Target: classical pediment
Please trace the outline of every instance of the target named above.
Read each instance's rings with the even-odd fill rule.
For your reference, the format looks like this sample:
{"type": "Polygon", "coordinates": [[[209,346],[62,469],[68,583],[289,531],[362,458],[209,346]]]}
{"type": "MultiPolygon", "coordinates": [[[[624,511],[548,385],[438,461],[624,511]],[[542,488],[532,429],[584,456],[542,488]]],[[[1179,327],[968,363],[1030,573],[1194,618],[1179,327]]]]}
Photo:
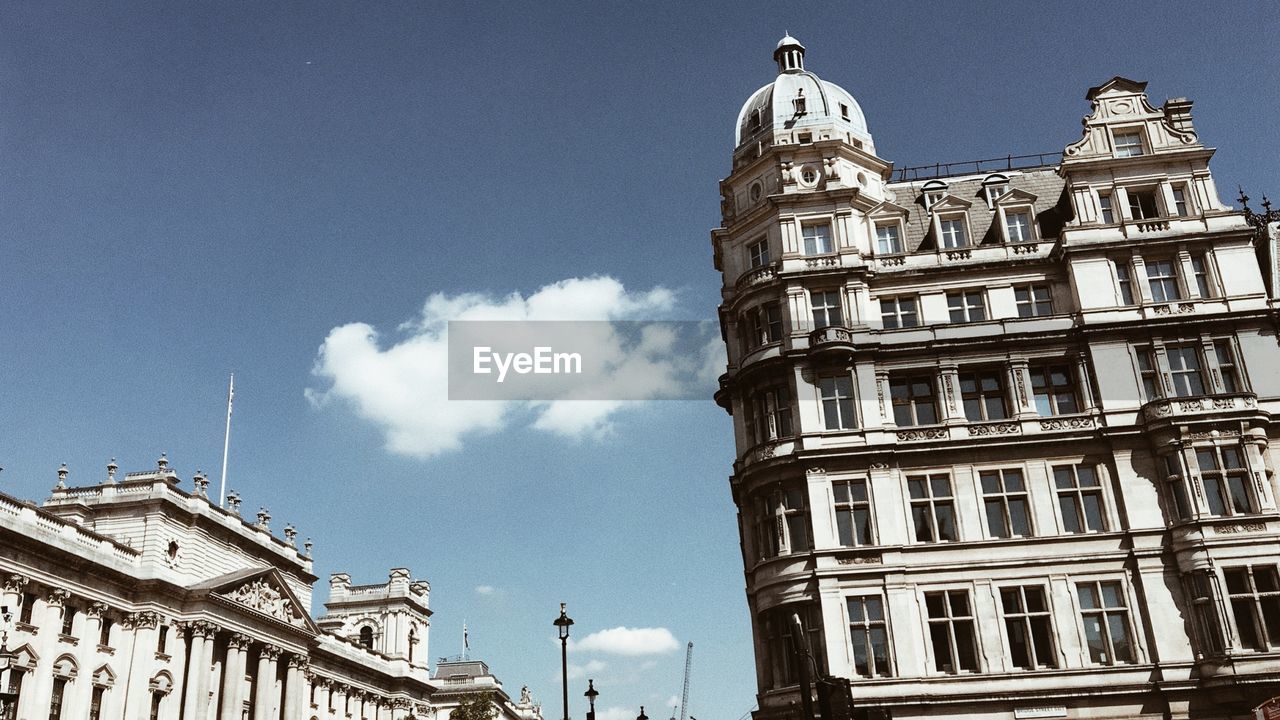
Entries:
{"type": "Polygon", "coordinates": [[[287,584],[279,571],[273,568],[262,568],[228,574],[202,584],[194,589],[207,591],[210,597],[219,599],[225,604],[249,610],[295,627],[315,633],[318,629],[287,584]]]}

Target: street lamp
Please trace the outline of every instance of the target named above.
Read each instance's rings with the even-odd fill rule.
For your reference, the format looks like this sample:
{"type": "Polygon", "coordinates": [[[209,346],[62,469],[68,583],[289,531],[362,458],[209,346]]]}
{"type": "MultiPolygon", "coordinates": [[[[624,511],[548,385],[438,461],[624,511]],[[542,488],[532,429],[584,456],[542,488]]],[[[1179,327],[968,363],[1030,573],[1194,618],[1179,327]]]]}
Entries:
{"type": "Polygon", "coordinates": [[[644,706],[641,706],[640,710],[640,714],[637,716],[636,720],[649,720],[648,716],[644,713],[644,706]]]}
{"type": "Polygon", "coordinates": [[[560,606],[560,616],[552,622],[558,629],[559,636],[562,646],[562,672],[563,706],[563,720],[569,720],[568,706],[567,675],[567,641],[569,637],[569,629],[574,621],[566,615],[566,604],[562,602],[560,606]]]}
{"type": "Polygon", "coordinates": [[[596,698],[599,694],[594,688],[593,683],[593,679],[589,679],[589,686],[584,695],[589,700],[589,710],[587,716],[587,720],[595,720],[595,714],[594,705],[596,698]]]}
{"type": "MultiPolygon", "coordinates": [[[[4,687],[4,672],[9,670],[17,655],[7,648],[7,641],[9,630],[13,620],[13,616],[8,606],[1,606],[0,611],[0,687],[4,687]]],[[[6,691],[0,691],[0,720],[8,720],[12,715],[14,709],[12,705],[18,694],[6,691]]]]}

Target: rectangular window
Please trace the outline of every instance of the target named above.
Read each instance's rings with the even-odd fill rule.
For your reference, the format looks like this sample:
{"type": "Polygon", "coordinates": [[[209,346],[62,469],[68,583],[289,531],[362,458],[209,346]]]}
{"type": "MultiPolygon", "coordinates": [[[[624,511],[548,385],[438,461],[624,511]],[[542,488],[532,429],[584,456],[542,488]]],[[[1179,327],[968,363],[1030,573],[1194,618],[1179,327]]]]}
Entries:
{"type": "Polygon", "coordinates": [[[61,720],[62,716],[62,709],[67,679],[59,676],[54,679],[49,712],[48,716],[49,720],[61,720]]]}
{"type": "Polygon", "coordinates": [[[895,223],[886,223],[884,224],[876,224],[877,250],[878,254],[899,254],[905,251],[900,235],[899,226],[895,223]]]}
{"type": "Polygon", "coordinates": [[[1078,465],[1056,466],[1052,469],[1065,533],[1103,532],[1108,529],[1104,513],[1102,489],[1095,466],[1079,463],[1078,465]]]}
{"type": "Polygon", "coordinates": [[[1196,628],[1203,650],[1210,655],[1221,653],[1225,648],[1225,641],[1216,607],[1212,580],[1208,571],[1196,571],[1187,578],[1186,585],[1191,599],[1196,628]]]}
{"type": "Polygon", "coordinates": [[[105,646],[110,646],[110,638],[113,625],[113,620],[104,616],[101,617],[100,624],[100,631],[99,644],[105,646]]]}
{"type": "Polygon", "coordinates": [[[1029,370],[1035,403],[1039,415],[1046,416],[1080,413],[1075,377],[1070,366],[1061,364],[1032,365],[1029,370]]]}
{"type": "Polygon", "coordinates": [[[100,720],[103,696],[106,689],[100,686],[96,686],[92,688],[91,701],[89,712],[89,720],[100,720]]]}
{"type": "Polygon", "coordinates": [[[151,693],[151,706],[149,720],[159,720],[160,716],[161,702],[164,696],[159,690],[151,693]]]}
{"type": "Polygon", "coordinates": [[[1058,667],[1054,646],[1054,636],[1049,608],[1044,589],[1037,586],[1008,587],[1000,590],[1001,602],[1009,644],[1011,662],[1014,666],[1028,670],[1058,667]]]}
{"type": "Polygon", "coordinates": [[[1175,214],[1179,217],[1187,217],[1189,214],[1187,200],[1187,192],[1185,186],[1180,185],[1172,187],[1172,193],[1174,202],[1175,214]]]}
{"type": "Polygon", "coordinates": [[[1010,211],[1005,213],[1007,238],[1009,242],[1024,242],[1031,241],[1033,237],[1031,232],[1030,215],[1029,211],[1010,211]]]}
{"type": "Polygon", "coordinates": [[[1127,607],[1120,582],[1085,582],[1077,585],[1086,640],[1091,660],[1094,664],[1111,665],[1135,662],[1135,653],[1131,640],[1127,607]]]}
{"type": "Polygon", "coordinates": [[[882,599],[878,596],[849,597],[846,602],[849,616],[851,645],[854,662],[854,672],[860,677],[890,677],[892,673],[889,658],[889,647],[882,599]]]}
{"type": "Polygon", "coordinates": [[[1127,260],[1113,260],[1120,294],[1121,303],[1124,305],[1131,305],[1135,304],[1135,297],[1133,291],[1131,268],[1127,260]]]}
{"type": "Polygon", "coordinates": [[[36,599],[35,593],[23,593],[22,605],[19,617],[19,622],[30,625],[32,621],[34,606],[36,599]]]}
{"type": "Polygon", "coordinates": [[[983,185],[984,194],[987,202],[988,209],[994,209],[994,204],[996,200],[1005,194],[1008,190],[1008,183],[996,181],[983,185]]]}
{"type": "Polygon", "coordinates": [[[1179,519],[1186,520],[1192,517],[1191,508],[1184,476],[1181,470],[1178,453],[1174,453],[1164,457],[1166,472],[1166,478],[1173,503],[1173,508],[1179,519]]]}
{"type": "Polygon", "coordinates": [[[1195,450],[1206,498],[1211,514],[1222,516],[1246,514],[1255,512],[1248,488],[1248,473],[1241,450],[1237,447],[1212,446],[1195,450]]]}
{"type": "Polygon", "coordinates": [[[806,552],[811,548],[809,520],[809,513],[807,505],[807,492],[805,488],[792,488],[782,493],[782,517],[786,530],[785,544],[790,553],[806,552]]]}
{"type": "Polygon", "coordinates": [[[1152,296],[1153,302],[1168,302],[1182,299],[1175,269],[1175,261],[1171,259],[1157,260],[1152,259],[1145,263],[1147,277],[1152,296]]]}
{"type": "Polygon", "coordinates": [[[1134,157],[1144,155],[1143,151],[1142,136],[1140,131],[1136,130],[1132,131],[1118,132],[1114,133],[1115,147],[1114,157],[1134,157]]]}
{"type": "Polygon", "coordinates": [[[1195,284],[1201,298],[1208,298],[1212,296],[1208,275],[1206,255],[1202,254],[1195,254],[1190,256],[1195,284]]]}
{"type": "Polygon", "coordinates": [[[1169,364],[1174,393],[1178,397],[1188,397],[1205,395],[1205,387],[1200,358],[1200,347],[1196,345],[1167,345],[1165,349],[1169,364]]]}
{"type": "Polygon", "coordinates": [[[958,540],[950,477],[945,474],[908,476],[907,480],[915,538],[917,542],[941,542],[958,540]]]}
{"type": "Polygon", "coordinates": [[[166,654],[167,640],[168,638],[169,626],[165,625],[160,625],[158,629],[157,644],[157,648],[156,652],[162,654],[166,654]]]}
{"type": "Polygon", "coordinates": [[[1242,647],[1259,651],[1280,647],[1280,578],[1275,565],[1267,566],[1263,565],[1224,569],[1224,578],[1234,619],[1242,647]]]}
{"type": "Polygon", "coordinates": [[[1014,288],[1017,311],[1020,318],[1045,316],[1053,315],[1053,309],[1049,286],[1045,285],[1027,285],[1014,288]]]}
{"type": "Polygon", "coordinates": [[[753,349],[769,343],[781,341],[782,335],[782,321],[780,304],[776,302],[768,302],[747,312],[749,338],[751,342],[748,349],[753,349]]]}
{"type": "Polygon", "coordinates": [[[967,240],[965,228],[965,222],[963,217],[955,217],[940,219],[941,246],[945,249],[961,248],[967,246],[967,240]]]}
{"type": "Polygon", "coordinates": [[[826,430],[833,430],[852,429],[856,427],[856,420],[854,412],[852,381],[848,374],[830,377],[821,377],[818,382],[826,430]]]}
{"type": "Polygon", "coordinates": [[[1127,189],[1129,216],[1134,220],[1143,220],[1154,219],[1160,216],[1156,202],[1156,196],[1154,190],[1141,190],[1127,189]]]}
{"type": "Polygon", "coordinates": [[[69,604],[65,604],[62,610],[62,622],[60,631],[62,635],[72,635],[75,616],[76,614],[76,608],[69,604]]]}
{"type": "Polygon", "coordinates": [[[767,239],[752,244],[748,248],[750,263],[751,268],[758,268],[769,264],[770,260],[769,247],[767,239]]]}
{"type": "Polygon", "coordinates": [[[757,443],[778,439],[792,435],[792,413],[789,389],[784,386],[779,386],[761,391],[754,396],[752,419],[753,428],[751,433],[757,443]]]}
{"type": "Polygon", "coordinates": [[[802,225],[803,246],[805,255],[816,255],[832,253],[831,226],[827,222],[818,224],[808,224],[802,225]]]}
{"type": "Polygon", "coordinates": [[[900,426],[930,425],[938,422],[934,392],[933,378],[929,376],[915,376],[911,377],[890,377],[890,391],[895,423],[900,426]]]}
{"type": "Polygon", "coordinates": [[[917,301],[915,297],[897,297],[893,298],[880,298],[880,305],[883,325],[884,329],[910,328],[918,326],[918,318],[917,301]]]}
{"type": "Polygon", "coordinates": [[[833,483],[837,530],[841,546],[847,547],[873,545],[870,504],[866,479],[847,480],[833,483]]]}
{"type": "Polygon", "coordinates": [[[1100,192],[1098,197],[1101,213],[1101,219],[1104,224],[1111,224],[1115,223],[1115,216],[1112,201],[1112,194],[1100,192]]]}
{"type": "Polygon", "coordinates": [[[983,501],[989,538],[1029,537],[1032,533],[1030,525],[1027,493],[1021,469],[1001,469],[980,472],[979,477],[983,494],[983,501]]]}
{"type": "Polygon", "coordinates": [[[841,118],[847,121],[850,119],[849,112],[849,108],[847,104],[842,103],[840,104],[841,118]]]}
{"type": "Polygon", "coordinates": [[[762,629],[762,638],[769,664],[765,666],[766,683],[768,687],[779,688],[797,684],[799,679],[797,659],[794,617],[799,616],[804,635],[801,643],[817,661],[817,669],[810,665],[810,677],[825,675],[825,648],[823,640],[823,629],[817,605],[812,603],[792,603],[767,610],[761,613],[759,625],[762,629]]]}
{"type": "Polygon", "coordinates": [[[946,294],[951,322],[956,323],[982,321],[986,319],[985,308],[985,299],[982,291],[977,290],[950,292],[946,294]]]}
{"type": "Polygon", "coordinates": [[[815,329],[831,326],[840,326],[842,322],[842,309],[839,291],[812,291],[810,294],[811,298],[813,322],[815,329]]]}
{"type": "Polygon", "coordinates": [[[1145,400],[1149,401],[1157,399],[1163,396],[1159,375],[1151,346],[1137,346],[1135,350],[1141,382],[1145,400]]]}
{"type": "Polygon", "coordinates": [[[971,421],[996,420],[1004,419],[1008,417],[1004,377],[1003,371],[994,369],[964,372],[959,375],[961,394],[966,418],[971,421]]]}
{"type": "Polygon", "coordinates": [[[940,672],[951,674],[962,672],[978,672],[978,656],[974,617],[968,592],[964,590],[950,590],[941,592],[924,593],[928,619],[931,645],[933,650],[935,669],[940,672]]]}
{"type": "MultiPolygon", "coordinates": [[[[9,700],[9,707],[15,709],[21,706],[21,696],[26,674],[25,670],[18,667],[12,666],[10,667],[7,691],[10,695],[9,700]]],[[[3,720],[14,720],[16,713],[11,709],[3,720]]]]}
{"type": "Polygon", "coordinates": [[[1218,368],[1224,392],[1229,393],[1239,392],[1241,388],[1235,357],[1229,340],[1216,340],[1213,345],[1215,358],[1218,368]]]}

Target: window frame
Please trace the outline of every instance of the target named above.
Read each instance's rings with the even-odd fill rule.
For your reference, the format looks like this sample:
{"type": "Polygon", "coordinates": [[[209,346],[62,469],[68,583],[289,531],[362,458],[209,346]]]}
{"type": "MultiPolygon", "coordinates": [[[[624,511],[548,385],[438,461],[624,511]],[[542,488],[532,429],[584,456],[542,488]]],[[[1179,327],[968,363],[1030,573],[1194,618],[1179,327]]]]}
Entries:
{"type": "Polygon", "coordinates": [[[1019,319],[1052,316],[1054,312],[1052,286],[1047,283],[1029,283],[1014,286],[1015,304],[1019,319]],[[1037,293],[1041,289],[1044,294],[1043,300],[1037,298],[1037,293]],[[1019,297],[1024,291],[1028,297],[1024,298],[1019,297]],[[1024,309],[1028,311],[1024,315],[1024,309]]]}
{"type": "Polygon", "coordinates": [[[816,385],[819,405],[822,415],[824,429],[830,431],[842,431],[858,429],[857,406],[853,378],[847,373],[818,375],[816,385]],[[832,427],[832,409],[834,409],[836,426],[832,427]]]}
{"type": "Polygon", "coordinates": [[[830,327],[843,327],[845,314],[843,305],[844,293],[839,289],[811,289],[808,294],[812,321],[814,330],[830,327]],[[823,304],[819,305],[818,300],[822,299],[823,304]]]}
{"type": "Polygon", "coordinates": [[[1165,218],[1167,214],[1162,210],[1160,193],[1158,187],[1144,186],[1125,187],[1126,202],[1125,209],[1126,218],[1133,222],[1149,222],[1165,218]]]}
{"type": "Polygon", "coordinates": [[[830,220],[801,221],[801,251],[803,256],[812,257],[833,254],[835,249],[833,226],[830,220]],[[810,234],[810,230],[825,229],[825,235],[818,233],[810,234]],[[825,240],[825,249],[819,248],[819,240],[825,240]],[[810,251],[810,240],[814,249],[810,251]]]}
{"type": "Polygon", "coordinates": [[[852,672],[856,677],[870,679],[880,677],[894,677],[892,645],[888,619],[887,606],[882,595],[875,594],[845,596],[845,611],[847,622],[852,672]],[[883,640],[884,658],[877,657],[875,650],[875,637],[877,629],[883,640]],[[860,671],[858,663],[858,634],[861,633],[861,645],[867,672],[860,671]],[[875,614],[869,610],[869,601],[873,601],[878,609],[875,614]],[[854,608],[856,602],[859,607],[858,617],[855,617],[854,608]],[[872,616],[878,614],[878,618],[872,616]]]}
{"type": "Polygon", "coordinates": [[[1004,622],[1004,633],[1010,665],[1021,670],[1030,671],[1059,668],[1057,634],[1054,627],[1051,597],[1051,593],[1045,585],[1032,584],[999,587],[999,613],[1004,622]],[[1016,625],[1020,631],[1029,663],[1021,664],[1017,663],[1013,629],[1016,625]],[[1028,600],[1028,591],[1039,593],[1040,610],[1031,610],[1032,605],[1028,600]],[[1017,608],[1011,611],[1005,597],[1012,592],[1018,603],[1017,608]],[[1048,642],[1048,648],[1039,647],[1041,637],[1048,642]],[[1037,635],[1036,626],[1042,624],[1041,632],[1037,635]],[[1047,662],[1042,662],[1041,654],[1047,656],[1047,662]]]}
{"type": "Polygon", "coordinates": [[[971,591],[967,588],[949,588],[923,592],[925,617],[928,633],[926,647],[933,660],[931,672],[937,674],[951,675],[974,674],[982,672],[981,643],[977,626],[977,616],[971,591]],[[945,660],[939,653],[938,643],[939,637],[934,628],[945,628],[948,656],[945,660]],[[965,626],[970,646],[967,657],[962,657],[958,629],[965,626]],[[958,614],[952,597],[962,595],[968,614],[958,614]],[[941,598],[942,616],[934,616],[930,607],[932,598],[941,598]],[[964,660],[971,662],[971,667],[966,667],[964,660]]]}
{"type": "Polygon", "coordinates": [[[1148,288],[1153,303],[1158,304],[1177,302],[1185,299],[1185,295],[1180,282],[1180,263],[1176,255],[1143,258],[1144,273],[1147,279],[1148,288]],[[1162,267],[1168,265],[1168,273],[1164,275],[1162,267]],[[1161,274],[1156,273],[1157,268],[1161,274]]]}
{"type": "Polygon", "coordinates": [[[1223,583],[1236,638],[1241,649],[1262,652],[1273,652],[1280,648],[1280,567],[1276,563],[1223,567],[1223,583]],[[1250,633],[1255,643],[1247,644],[1244,629],[1245,625],[1238,611],[1238,605],[1248,602],[1250,606],[1250,633]],[[1258,569],[1271,571],[1270,589],[1260,590],[1257,579],[1258,569]],[[1243,572],[1244,590],[1233,590],[1231,575],[1243,572]]]}
{"type": "Polygon", "coordinates": [[[749,266],[752,270],[767,266],[771,263],[771,258],[768,238],[764,237],[746,247],[747,251],[749,266]]]}
{"type": "Polygon", "coordinates": [[[1247,452],[1243,446],[1234,444],[1193,445],[1199,477],[1204,492],[1205,514],[1216,517],[1233,517],[1258,514],[1261,503],[1250,481],[1250,463],[1247,452]],[[1245,506],[1242,510],[1238,506],[1238,500],[1243,500],[1245,506]],[[1215,507],[1213,499],[1216,495],[1219,507],[1215,507]],[[1235,456],[1234,464],[1227,459],[1235,456]],[[1204,462],[1206,457],[1210,460],[1209,465],[1204,462]]]}
{"type": "Polygon", "coordinates": [[[1032,399],[1039,417],[1052,417],[1079,414],[1083,412],[1083,390],[1074,362],[1055,362],[1051,360],[1034,360],[1028,363],[1028,376],[1030,380],[1032,399]],[[1053,385],[1053,371],[1057,368],[1064,369],[1069,382],[1065,385],[1059,386],[1053,385]],[[1043,392],[1036,385],[1037,370],[1043,373],[1045,383],[1043,387],[1049,389],[1048,393],[1043,392]],[[1063,396],[1068,394],[1074,408],[1066,412],[1061,407],[1063,396]],[[1041,396],[1047,397],[1050,407],[1050,413],[1041,412],[1041,396]],[[1067,390],[1054,390],[1055,387],[1063,387],[1067,390]]]}
{"type": "Polygon", "coordinates": [[[1210,394],[1211,382],[1203,347],[1198,337],[1184,341],[1178,341],[1163,344],[1164,355],[1168,364],[1169,377],[1172,387],[1171,398],[1186,398],[1199,397],[1210,394]],[[1194,366],[1186,365],[1187,359],[1194,361],[1194,366]]]}
{"type": "Polygon", "coordinates": [[[987,312],[988,306],[985,290],[969,288],[947,291],[945,295],[949,314],[949,322],[953,324],[984,322],[990,319],[987,312]],[[960,319],[956,319],[958,312],[960,319]]]}
{"type": "Polygon", "coordinates": [[[883,256],[900,255],[906,253],[902,221],[896,218],[892,220],[881,220],[872,222],[872,227],[876,250],[876,255],[883,256]],[[881,237],[881,230],[886,231],[892,231],[893,238],[881,237]],[[893,245],[897,249],[886,249],[886,245],[893,245]]]}
{"type": "Polygon", "coordinates": [[[1108,508],[1104,468],[1102,464],[1082,460],[1078,462],[1062,463],[1049,463],[1062,533],[1072,535],[1110,532],[1111,526],[1108,508]],[[1097,515],[1100,527],[1090,527],[1088,507],[1086,501],[1086,496],[1096,496],[1097,515]],[[1075,518],[1076,530],[1070,527],[1068,521],[1068,501],[1075,518]],[[1087,470],[1095,484],[1089,485],[1082,481],[1082,469],[1087,470]]]}
{"type": "Polygon", "coordinates": [[[1131,258],[1112,258],[1112,264],[1116,279],[1118,298],[1122,307],[1126,307],[1138,305],[1138,296],[1134,291],[1134,270],[1131,258]]]}
{"type": "Polygon", "coordinates": [[[1116,211],[1115,200],[1116,195],[1113,191],[1108,190],[1097,192],[1099,204],[1099,221],[1105,225],[1113,225],[1117,223],[1115,211],[1116,211]]]}
{"type": "Polygon", "coordinates": [[[1148,154],[1145,144],[1145,134],[1140,126],[1127,126],[1112,129],[1112,151],[1113,157],[1120,158],[1140,157],[1148,154]],[[1127,142],[1121,143],[1122,137],[1127,142]],[[1137,142],[1131,142],[1135,137],[1137,142]]]}
{"type": "Polygon", "coordinates": [[[870,481],[864,477],[851,477],[832,480],[832,494],[835,522],[836,540],[840,547],[865,547],[877,545],[870,481]],[[842,513],[847,520],[845,524],[841,522],[842,513]],[[855,491],[855,487],[860,487],[860,497],[855,491]],[[864,522],[859,522],[860,512],[864,522]],[[844,494],[839,490],[840,486],[844,488],[844,494]],[[845,529],[849,530],[846,539],[845,529]]]}
{"type": "Polygon", "coordinates": [[[941,422],[939,410],[936,375],[890,373],[889,378],[891,408],[894,424],[899,427],[913,427],[935,425],[941,422]],[[920,408],[924,407],[927,403],[933,418],[927,422],[921,422],[920,408]],[[905,408],[911,422],[905,423],[900,421],[899,407],[905,408]],[[917,386],[927,384],[928,394],[916,394],[917,386]],[[905,394],[895,392],[895,385],[905,386],[905,394]]]}
{"type": "Polygon", "coordinates": [[[1126,584],[1120,580],[1100,578],[1096,579],[1076,580],[1075,586],[1081,626],[1085,640],[1083,648],[1089,663],[1095,666],[1137,665],[1140,657],[1138,642],[1132,617],[1132,610],[1126,584]],[[1118,616],[1128,651],[1128,659],[1119,659],[1113,634],[1116,629],[1112,622],[1112,616],[1118,616]],[[1102,621],[1097,625],[1098,637],[1102,642],[1101,658],[1096,657],[1091,643],[1089,621],[1090,616],[1102,617],[1102,621]],[[1103,587],[1113,589],[1122,605],[1107,605],[1107,595],[1103,587]],[[1083,592],[1086,587],[1092,591],[1097,607],[1087,608],[1083,592]]]}
{"type": "Polygon", "coordinates": [[[999,214],[1002,232],[1005,242],[1010,244],[1033,243],[1039,240],[1036,228],[1034,209],[1032,205],[1015,205],[1007,207],[1001,206],[999,214]],[[1025,216],[1026,224],[1020,228],[1020,237],[1014,239],[1011,224],[1011,218],[1025,216]]]}
{"type": "Polygon", "coordinates": [[[926,544],[950,542],[959,542],[961,536],[958,518],[954,485],[950,474],[945,472],[928,472],[905,476],[906,491],[904,496],[908,504],[908,516],[911,521],[910,539],[913,544],[926,544]],[[944,482],[948,494],[942,495],[938,493],[938,481],[944,482]],[[943,527],[949,525],[950,537],[944,537],[943,527]],[[924,489],[924,494],[915,494],[915,486],[924,489]],[[920,520],[927,520],[927,526],[921,524],[920,520]],[[927,537],[921,536],[927,532],[927,537]]]}
{"type": "Polygon", "coordinates": [[[1036,536],[1033,518],[1032,505],[1024,467],[992,467],[977,469],[976,476],[979,499],[981,503],[987,538],[1004,540],[1019,538],[1031,538],[1036,536]],[[1016,525],[1015,508],[1020,508],[1021,519],[1025,526],[1025,533],[1018,533],[1016,525]],[[994,490],[989,490],[988,479],[995,481],[994,490]],[[992,514],[993,508],[998,512],[998,517],[992,514]],[[1016,480],[1016,487],[1009,480],[1016,480]]]}
{"type": "Polygon", "coordinates": [[[980,422],[1006,420],[1011,416],[1010,397],[1008,391],[1007,374],[1004,368],[977,367],[961,370],[958,374],[958,378],[962,409],[968,422],[980,422]],[[992,393],[984,387],[983,380],[993,376],[997,383],[996,391],[1000,401],[1000,417],[991,417],[989,403],[992,393]],[[977,417],[970,413],[970,401],[976,401],[978,410],[977,417]],[[972,379],[973,390],[965,390],[966,381],[972,379]]]}
{"type": "Polygon", "coordinates": [[[938,249],[942,251],[963,249],[971,247],[969,240],[970,235],[968,227],[967,215],[964,211],[940,213],[937,218],[938,242],[938,249]]]}
{"type": "Polygon", "coordinates": [[[885,297],[877,297],[880,306],[882,330],[906,329],[919,327],[919,298],[915,295],[896,295],[885,297]],[[903,306],[904,302],[910,304],[911,308],[909,312],[904,311],[903,306]],[[886,303],[891,307],[891,312],[886,312],[886,303]],[[892,317],[892,325],[887,319],[892,317]],[[909,324],[906,319],[910,319],[909,324]]]}

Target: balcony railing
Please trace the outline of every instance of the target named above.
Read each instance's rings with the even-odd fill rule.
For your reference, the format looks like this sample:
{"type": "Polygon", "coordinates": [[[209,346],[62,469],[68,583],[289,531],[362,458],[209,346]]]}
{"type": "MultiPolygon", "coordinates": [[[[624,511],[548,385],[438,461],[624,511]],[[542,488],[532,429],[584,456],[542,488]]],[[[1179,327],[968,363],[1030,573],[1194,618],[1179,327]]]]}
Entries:
{"type": "Polygon", "coordinates": [[[1186,397],[1162,398],[1149,402],[1142,406],[1144,420],[1158,420],[1173,417],[1193,416],[1202,414],[1257,409],[1257,396],[1252,393],[1231,393],[1186,397]]]}

